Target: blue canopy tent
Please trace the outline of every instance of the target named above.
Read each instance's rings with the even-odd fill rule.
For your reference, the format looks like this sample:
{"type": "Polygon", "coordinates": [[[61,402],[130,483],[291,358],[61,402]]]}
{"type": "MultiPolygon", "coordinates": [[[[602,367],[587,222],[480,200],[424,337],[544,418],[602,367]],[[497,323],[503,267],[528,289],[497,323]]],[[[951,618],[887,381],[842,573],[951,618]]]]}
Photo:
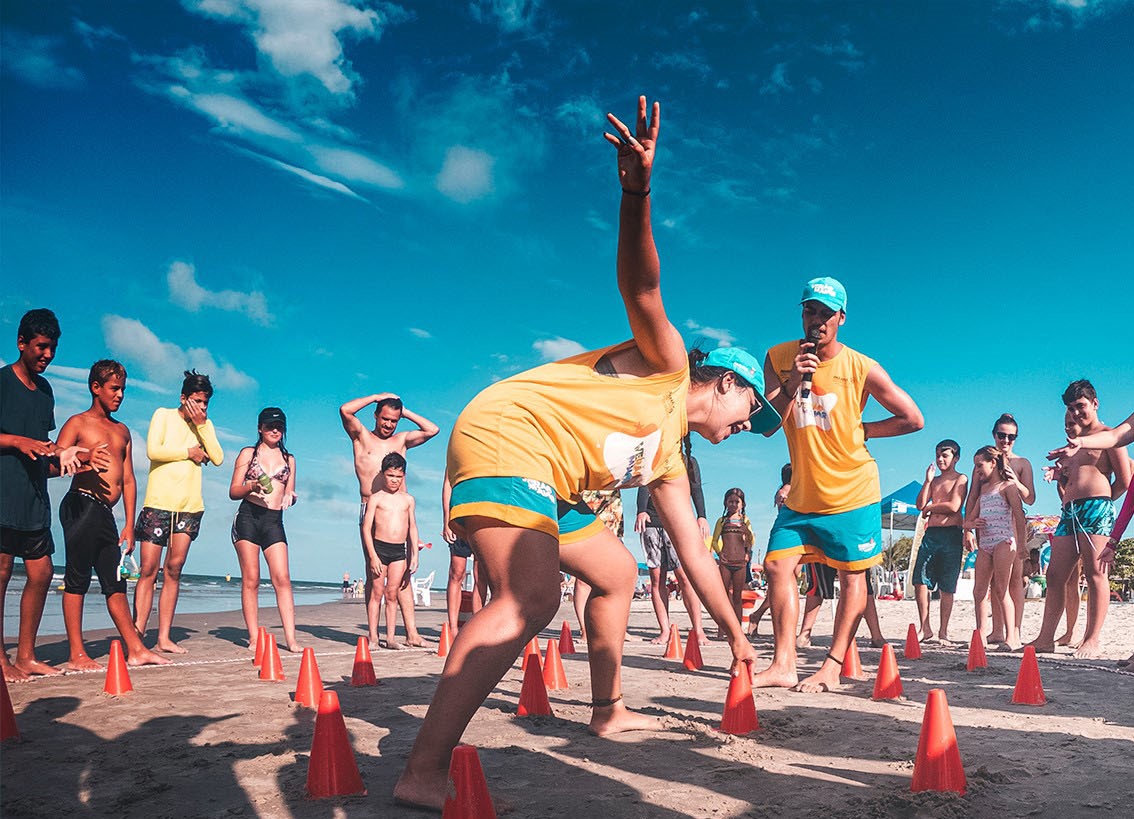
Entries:
{"type": "Polygon", "coordinates": [[[893,533],[894,529],[910,531],[916,530],[918,518],[920,514],[916,508],[916,501],[922,485],[919,481],[912,481],[883,498],[880,505],[882,516],[883,527],[889,529],[889,544],[893,544],[893,533]]]}

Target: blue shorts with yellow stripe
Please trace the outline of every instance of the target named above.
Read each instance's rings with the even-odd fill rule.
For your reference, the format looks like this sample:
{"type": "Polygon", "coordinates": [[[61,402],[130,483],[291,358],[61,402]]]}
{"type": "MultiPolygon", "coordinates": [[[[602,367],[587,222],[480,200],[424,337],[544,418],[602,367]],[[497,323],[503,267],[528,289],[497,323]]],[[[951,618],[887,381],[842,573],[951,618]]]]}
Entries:
{"type": "Polygon", "coordinates": [[[771,531],[766,559],[774,561],[793,555],[802,555],[800,563],[820,562],[837,569],[852,571],[861,571],[882,562],[882,547],[880,503],[876,502],[860,508],[834,514],[801,513],[782,506],[771,531]]]}
{"type": "Polygon", "coordinates": [[[558,499],[551,485],[536,480],[516,477],[483,477],[464,480],[453,487],[450,502],[450,519],[459,525],[462,518],[477,516],[489,517],[514,526],[541,531],[556,537],[561,544],[576,543],[592,536],[603,530],[603,524],[583,501],[569,502],[558,499]]]}

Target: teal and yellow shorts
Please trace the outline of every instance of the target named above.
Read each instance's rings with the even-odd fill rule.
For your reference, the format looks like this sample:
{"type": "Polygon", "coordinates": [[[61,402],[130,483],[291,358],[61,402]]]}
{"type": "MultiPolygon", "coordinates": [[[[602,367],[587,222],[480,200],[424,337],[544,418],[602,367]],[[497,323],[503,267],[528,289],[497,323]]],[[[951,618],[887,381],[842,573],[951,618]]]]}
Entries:
{"type": "Polygon", "coordinates": [[[770,534],[766,560],[775,560],[794,555],[802,555],[800,563],[820,562],[834,568],[853,572],[864,570],[882,562],[882,544],[880,503],[874,503],[857,509],[832,514],[802,513],[789,509],[786,505],[781,507],[770,534]]]}
{"type": "Polygon", "coordinates": [[[582,500],[571,502],[560,500],[551,486],[537,480],[515,477],[483,477],[464,480],[453,487],[450,502],[450,519],[459,525],[462,518],[477,516],[492,518],[514,526],[544,532],[558,539],[561,544],[576,543],[592,536],[603,530],[603,524],[582,500]]]}

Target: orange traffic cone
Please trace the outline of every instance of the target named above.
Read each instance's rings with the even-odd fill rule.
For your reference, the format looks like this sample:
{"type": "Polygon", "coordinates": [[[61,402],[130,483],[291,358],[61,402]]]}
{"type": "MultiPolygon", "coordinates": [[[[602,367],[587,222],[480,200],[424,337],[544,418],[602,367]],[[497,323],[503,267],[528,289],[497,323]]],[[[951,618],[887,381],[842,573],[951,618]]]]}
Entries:
{"type": "Polygon", "coordinates": [[[19,739],[20,735],[16,721],[12,704],[6,682],[0,674],[0,742],[12,738],[19,739]]]}
{"type": "Polygon", "coordinates": [[[671,626],[669,638],[663,659],[679,659],[681,656],[680,640],[678,628],[675,624],[671,626]]]}
{"type": "Polygon", "coordinates": [[[318,798],[357,794],[366,795],[367,791],[362,783],[336,693],[331,691],[324,691],[320,699],[316,719],[314,736],[310,755],[306,789],[310,796],[318,798]]]}
{"type": "Polygon", "coordinates": [[[446,799],[443,806],[442,819],[496,819],[497,815],[489,793],[485,778],[476,749],[468,745],[457,745],[452,752],[449,773],[449,783],[446,799]]]}
{"type": "Polygon", "coordinates": [[[360,687],[377,685],[378,683],[372,661],[369,643],[367,637],[359,637],[358,639],[350,686],[360,687]]]}
{"type": "Polygon", "coordinates": [[[133,688],[125,661],[121,640],[112,640],[111,648],[104,688],[104,693],[115,696],[132,692],[133,688]]]}
{"type": "Polygon", "coordinates": [[[313,649],[307,646],[303,651],[295,694],[295,702],[299,705],[310,708],[317,708],[319,704],[323,690],[323,686],[316,661],[313,649]]]}
{"type": "Polygon", "coordinates": [[[920,659],[922,655],[920,644],[915,625],[912,622],[909,626],[903,654],[905,659],[920,659]]]}
{"type": "Polygon", "coordinates": [[[531,656],[539,657],[540,654],[538,640],[538,634],[529,641],[525,648],[521,664],[521,670],[526,671],[531,656]]]}
{"type": "Polygon", "coordinates": [[[1013,704],[1043,705],[1047,702],[1041,679],[1034,647],[1029,645],[1025,648],[1012,699],[1013,704]]]}
{"type": "Polygon", "coordinates": [[[983,637],[979,629],[974,629],[970,644],[966,668],[970,672],[980,668],[988,668],[988,662],[983,637]]]}
{"type": "Polygon", "coordinates": [[[521,716],[548,716],[552,714],[538,653],[529,656],[527,666],[524,673],[517,714],[521,716]]]}
{"type": "Polygon", "coordinates": [[[265,627],[259,627],[257,633],[255,652],[253,660],[253,665],[258,668],[261,666],[263,656],[266,645],[266,639],[267,633],[265,627]]]}
{"type": "Polygon", "coordinates": [[[884,643],[881,658],[877,673],[872,699],[877,700],[888,700],[901,698],[902,693],[902,684],[896,662],[896,658],[892,646],[888,643],[884,643]]]}
{"type": "Polygon", "coordinates": [[[857,641],[852,637],[849,645],[844,657],[840,672],[840,676],[845,679],[862,680],[867,679],[862,667],[859,653],[857,647],[857,641]]]}
{"type": "Polygon", "coordinates": [[[566,619],[564,620],[561,630],[559,641],[559,651],[561,655],[570,655],[576,653],[571,630],[566,619]]]}
{"type": "Polygon", "coordinates": [[[452,639],[450,632],[449,627],[447,622],[443,622],[441,628],[437,656],[442,657],[446,657],[451,647],[452,639]]]}
{"type": "Polygon", "coordinates": [[[259,679],[269,681],[285,681],[277,644],[274,635],[267,634],[265,638],[265,648],[260,668],[259,679]]]}
{"type": "Polygon", "coordinates": [[[739,673],[730,679],[723,715],[719,730],[726,733],[737,735],[744,735],[758,729],[758,720],[754,702],[751,684],[751,666],[746,662],[740,665],[739,673]]]}
{"type": "Polygon", "coordinates": [[[686,669],[691,671],[700,670],[704,665],[698,641],[695,632],[691,630],[688,635],[683,658],[683,663],[686,669]]]}
{"type": "Polygon", "coordinates": [[[966,794],[966,778],[957,744],[956,736],[947,703],[945,691],[941,689],[933,689],[929,691],[915,760],[910,791],[946,791],[966,794]]]}
{"type": "Polygon", "coordinates": [[[549,690],[561,690],[569,687],[565,677],[565,673],[557,643],[557,642],[549,638],[543,662],[543,675],[546,686],[549,690]]]}

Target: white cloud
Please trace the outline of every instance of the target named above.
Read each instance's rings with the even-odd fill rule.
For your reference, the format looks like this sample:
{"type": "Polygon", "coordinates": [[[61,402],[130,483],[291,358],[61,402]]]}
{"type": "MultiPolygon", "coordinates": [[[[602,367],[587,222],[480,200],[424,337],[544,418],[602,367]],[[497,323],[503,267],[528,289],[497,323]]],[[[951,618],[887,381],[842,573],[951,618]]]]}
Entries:
{"type": "Polygon", "coordinates": [[[531,28],[541,5],[540,0],[474,0],[469,7],[470,14],[477,22],[493,22],[505,32],[510,33],[531,28]]]}
{"type": "Polygon", "coordinates": [[[426,330],[414,327],[407,328],[410,333],[416,337],[422,339],[432,339],[432,334],[426,330]]]}
{"type": "Polygon", "coordinates": [[[723,347],[733,346],[736,340],[734,335],[728,329],[715,328],[701,325],[693,320],[685,321],[684,326],[699,336],[711,339],[717,341],[717,347],[723,347]]]}
{"type": "Polygon", "coordinates": [[[369,201],[344,184],[324,176],[251,150],[236,148],[239,152],[263,162],[268,165],[292,174],[303,180],[312,184],[369,204],[369,201]]]}
{"type": "Polygon", "coordinates": [[[436,179],[436,188],[446,196],[458,202],[467,203],[490,194],[494,190],[493,177],[494,160],[491,155],[481,150],[458,145],[450,148],[446,154],[441,170],[436,179]]]}
{"type": "Polygon", "coordinates": [[[108,313],[102,320],[104,339],[108,349],[129,367],[136,366],[152,381],[180,384],[182,371],[189,369],[195,369],[210,376],[214,385],[219,388],[243,390],[255,388],[257,384],[253,378],[224,361],[217,362],[208,350],[203,348],[183,349],[174,343],[161,340],[155,333],[140,321],[108,313]]]}
{"type": "Polygon", "coordinates": [[[708,79],[711,73],[711,68],[703,56],[687,51],[685,52],[675,52],[657,55],[654,59],[654,66],[660,68],[671,68],[695,75],[703,81],[708,79]]]}
{"type": "Polygon", "coordinates": [[[320,145],[315,145],[307,148],[320,170],[351,181],[389,189],[399,189],[404,187],[404,182],[396,172],[358,151],[344,148],[320,145]]]}
{"type": "MultiPolygon", "coordinates": [[[[66,379],[77,384],[81,384],[84,388],[88,388],[89,369],[53,364],[49,371],[54,381],[55,377],[66,379]]],[[[131,377],[127,368],[127,387],[131,389],[140,389],[144,391],[167,395],[171,390],[154,383],[138,378],[131,377]]],[[[0,366],[4,365],[1,361],[0,366]]]]}
{"type": "Polygon", "coordinates": [[[0,49],[0,59],[5,73],[12,73],[31,85],[51,89],[77,89],[85,86],[85,77],[79,69],[64,64],[55,52],[63,44],[59,38],[33,35],[13,29],[6,29],[3,33],[0,49]]]}
{"type": "Polygon", "coordinates": [[[762,85],[759,93],[762,95],[777,95],[781,93],[793,91],[793,87],[787,77],[787,63],[779,63],[774,66],[772,72],[762,85]]]}
{"type": "Polygon", "coordinates": [[[533,345],[533,349],[540,353],[544,361],[554,361],[583,353],[587,350],[583,345],[576,341],[560,337],[537,340],[533,345]]]}
{"type": "Polygon", "coordinates": [[[220,128],[248,136],[262,136],[297,144],[303,141],[302,135],[292,128],[265,114],[251,103],[230,93],[195,93],[182,86],[172,86],[168,92],[170,97],[208,117],[220,128]]]}
{"type": "Polygon", "coordinates": [[[214,307],[225,311],[243,313],[261,326],[270,326],[274,319],[268,309],[265,296],[261,291],[242,292],[233,290],[211,291],[201,286],[197,281],[195,267],[189,263],[179,261],[172,263],[167,273],[167,281],[171,302],[192,312],[198,312],[203,306],[214,307]]]}
{"type": "Polygon", "coordinates": [[[572,126],[581,134],[593,136],[607,126],[604,110],[594,98],[578,96],[561,103],[556,109],[555,116],[560,120],[572,126]]]}

